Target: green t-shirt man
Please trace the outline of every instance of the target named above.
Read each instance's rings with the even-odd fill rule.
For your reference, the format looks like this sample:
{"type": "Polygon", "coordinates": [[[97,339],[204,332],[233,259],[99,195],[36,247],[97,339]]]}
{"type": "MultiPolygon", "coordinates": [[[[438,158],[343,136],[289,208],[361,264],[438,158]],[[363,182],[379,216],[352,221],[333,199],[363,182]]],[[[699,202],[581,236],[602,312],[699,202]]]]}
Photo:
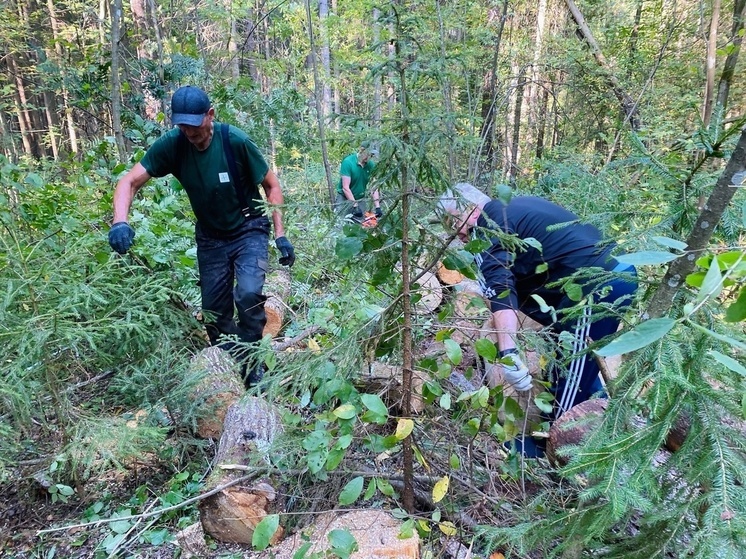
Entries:
{"type": "MultiPolygon", "coordinates": [[[[370,177],[375,167],[372,158],[375,154],[375,150],[367,147],[361,147],[359,151],[344,158],[340,166],[340,179],[337,186],[336,206],[338,211],[343,214],[356,211],[364,212],[366,208],[365,194],[370,177]]],[[[380,205],[378,189],[371,192],[377,214],[380,214],[380,205]]]]}
{"type": "MultiPolygon", "coordinates": [[[[140,162],[151,177],[159,177],[172,173],[179,181],[188,195],[194,213],[201,226],[218,231],[230,231],[238,227],[244,222],[235,188],[232,184],[219,123],[214,122],[215,132],[207,149],[200,151],[183,137],[179,139],[180,132],[177,127],[163,135],[150,147],[140,162]]],[[[269,167],[255,143],[240,129],[229,125],[229,139],[236,163],[240,183],[245,190],[250,213],[257,216],[262,214],[259,185],[267,174],[269,167]]]]}

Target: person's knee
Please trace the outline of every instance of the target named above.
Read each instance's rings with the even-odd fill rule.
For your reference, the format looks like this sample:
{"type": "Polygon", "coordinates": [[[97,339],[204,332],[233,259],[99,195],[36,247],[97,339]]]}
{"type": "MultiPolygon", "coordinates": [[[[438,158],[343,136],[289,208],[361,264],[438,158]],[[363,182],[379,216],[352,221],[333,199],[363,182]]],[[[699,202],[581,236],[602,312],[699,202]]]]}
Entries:
{"type": "Polygon", "coordinates": [[[266,298],[262,293],[261,287],[244,287],[238,286],[236,289],[236,305],[240,312],[251,313],[259,311],[263,312],[263,308],[266,298]]]}

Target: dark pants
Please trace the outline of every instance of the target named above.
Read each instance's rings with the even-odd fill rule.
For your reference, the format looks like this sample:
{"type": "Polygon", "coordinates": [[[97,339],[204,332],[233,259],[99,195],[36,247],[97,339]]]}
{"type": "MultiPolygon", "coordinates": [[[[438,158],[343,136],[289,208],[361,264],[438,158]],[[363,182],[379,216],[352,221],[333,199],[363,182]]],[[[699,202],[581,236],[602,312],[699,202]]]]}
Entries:
{"type": "MultiPolygon", "coordinates": [[[[266,320],[264,304],[266,298],[262,293],[267,268],[270,225],[267,217],[261,216],[248,219],[237,229],[228,233],[211,232],[197,224],[195,231],[203,310],[207,332],[212,344],[217,344],[221,335],[235,335],[242,342],[255,342],[261,339],[266,320]]],[[[228,342],[222,342],[224,349],[235,350],[235,344],[228,342]]],[[[239,354],[238,358],[246,357],[239,354]]]]}
{"type": "MultiPolygon", "coordinates": [[[[605,310],[603,318],[598,319],[593,315],[598,315],[601,309],[586,309],[585,315],[578,318],[568,319],[553,323],[547,313],[542,312],[533,298],[527,299],[520,309],[526,314],[538,322],[551,327],[555,333],[568,332],[576,339],[571,354],[565,357],[571,363],[566,367],[551,372],[552,390],[555,397],[554,417],[558,417],[573,406],[585,401],[603,389],[599,377],[600,369],[592,352],[587,352],[586,337],[594,341],[598,341],[616,332],[620,324],[621,316],[630,303],[637,287],[635,267],[616,266],[614,272],[624,272],[623,277],[616,277],[598,286],[586,287],[585,292],[594,291],[593,304],[617,302],[611,315],[605,310]],[[572,383],[568,389],[568,380],[572,378],[573,369],[578,376],[576,394],[572,383]],[[612,287],[604,297],[599,297],[598,292],[605,287],[612,287]],[[567,391],[568,396],[563,398],[567,391]]],[[[553,298],[547,293],[541,294],[547,303],[559,310],[578,304],[562,294],[558,294],[555,290],[553,298]]]]}

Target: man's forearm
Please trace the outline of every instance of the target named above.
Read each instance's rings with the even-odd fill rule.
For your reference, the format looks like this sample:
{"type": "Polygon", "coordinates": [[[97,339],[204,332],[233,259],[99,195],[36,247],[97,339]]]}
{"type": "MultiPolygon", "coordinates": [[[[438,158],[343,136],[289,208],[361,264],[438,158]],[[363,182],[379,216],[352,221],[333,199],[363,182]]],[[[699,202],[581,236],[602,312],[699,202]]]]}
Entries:
{"type": "Polygon", "coordinates": [[[495,311],[492,315],[493,328],[495,328],[498,345],[500,351],[511,349],[516,347],[515,337],[518,330],[518,322],[517,311],[510,309],[495,311]]]}

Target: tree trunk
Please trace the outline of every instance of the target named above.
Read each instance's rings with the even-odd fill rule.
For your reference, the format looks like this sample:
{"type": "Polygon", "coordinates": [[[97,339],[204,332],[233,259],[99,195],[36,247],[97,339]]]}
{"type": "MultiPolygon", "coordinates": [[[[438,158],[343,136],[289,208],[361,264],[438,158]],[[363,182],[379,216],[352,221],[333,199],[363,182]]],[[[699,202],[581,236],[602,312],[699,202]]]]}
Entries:
{"type": "MultiPolygon", "coordinates": [[[[321,34],[321,43],[320,56],[323,69],[322,90],[322,108],[325,124],[329,123],[329,118],[332,112],[331,101],[331,90],[330,86],[331,66],[329,39],[327,29],[327,23],[329,11],[328,0],[319,0],[319,15],[321,34]]],[[[313,22],[309,22],[309,26],[313,22]]]]}
{"type": "Polygon", "coordinates": [[[598,65],[601,69],[610,88],[620,103],[622,110],[630,124],[632,130],[638,130],[640,126],[639,114],[637,106],[635,102],[624,90],[606,60],[593,34],[587,24],[583,15],[572,0],[565,0],[567,6],[583,38],[588,45],[598,65]]]}
{"type": "Polygon", "coordinates": [[[724,117],[726,113],[727,104],[730,86],[733,79],[743,39],[743,33],[746,14],[746,0],[735,0],[733,10],[734,14],[730,41],[734,47],[728,53],[725,61],[718,86],[717,101],[717,106],[721,108],[724,117]]]}
{"type": "Polygon", "coordinates": [[[285,302],[290,292],[290,275],[288,271],[284,269],[278,269],[268,276],[265,286],[265,290],[267,294],[267,298],[265,302],[265,311],[267,318],[267,322],[262,335],[269,335],[273,338],[277,336],[282,329],[284,322],[285,309],[287,305],[285,302]]]}
{"type": "Polygon", "coordinates": [[[309,42],[311,54],[310,55],[313,73],[314,83],[314,96],[317,119],[317,125],[319,133],[319,141],[321,146],[329,197],[330,208],[333,208],[336,192],[332,178],[332,174],[329,162],[325,133],[324,112],[321,99],[321,87],[317,65],[315,44],[313,28],[313,20],[310,7],[310,0],[305,0],[306,13],[307,17],[308,27],[309,42]]]}
{"type": "Polygon", "coordinates": [[[744,129],[728,163],[719,178],[713,190],[697,220],[687,240],[687,253],[693,257],[681,257],[672,262],[652,298],[648,307],[648,312],[651,318],[661,317],[667,314],[672,304],[676,294],[683,284],[687,275],[693,272],[696,265],[695,255],[701,254],[707,246],[718,223],[731,200],[738,189],[731,186],[736,173],[744,172],[746,168],[746,129],[744,129]]]}
{"type": "Polygon", "coordinates": [[[519,141],[520,137],[522,108],[523,102],[523,93],[525,85],[525,76],[526,68],[521,67],[518,77],[514,97],[514,102],[510,151],[508,174],[508,180],[510,185],[515,185],[517,175],[519,171],[520,143],[519,141]]]}
{"type": "Polygon", "coordinates": [[[121,123],[121,88],[119,64],[120,60],[119,49],[120,35],[122,16],[122,0],[113,0],[110,11],[112,20],[111,25],[111,102],[112,124],[120,161],[126,161],[127,157],[127,151],[121,123]]]}
{"type": "Polygon", "coordinates": [[[47,8],[49,15],[55,47],[56,61],[59,67],[62,86],[62,95],[67,126],[67,132],[70,145],[70,151],[77,154],[79,149],[76,125],[72,105],[71,107],[70,95],[66,85],[67,77],[66,64],[64,60],[64,54],[61,37],[61,23],[57,17],[54,0],[47,0],[47,8]]]}
{"type": "Polygon", "coordinates": [[[715,95],[714,91],[717,56],[717,33],[719,21],[720,5],[720,0],[713,0],[713,9],[711,19],[706,52],[705,75],[705,87],[702,110],[701,114],[704,127],[708,127],[711,119],[715,95]]]}

